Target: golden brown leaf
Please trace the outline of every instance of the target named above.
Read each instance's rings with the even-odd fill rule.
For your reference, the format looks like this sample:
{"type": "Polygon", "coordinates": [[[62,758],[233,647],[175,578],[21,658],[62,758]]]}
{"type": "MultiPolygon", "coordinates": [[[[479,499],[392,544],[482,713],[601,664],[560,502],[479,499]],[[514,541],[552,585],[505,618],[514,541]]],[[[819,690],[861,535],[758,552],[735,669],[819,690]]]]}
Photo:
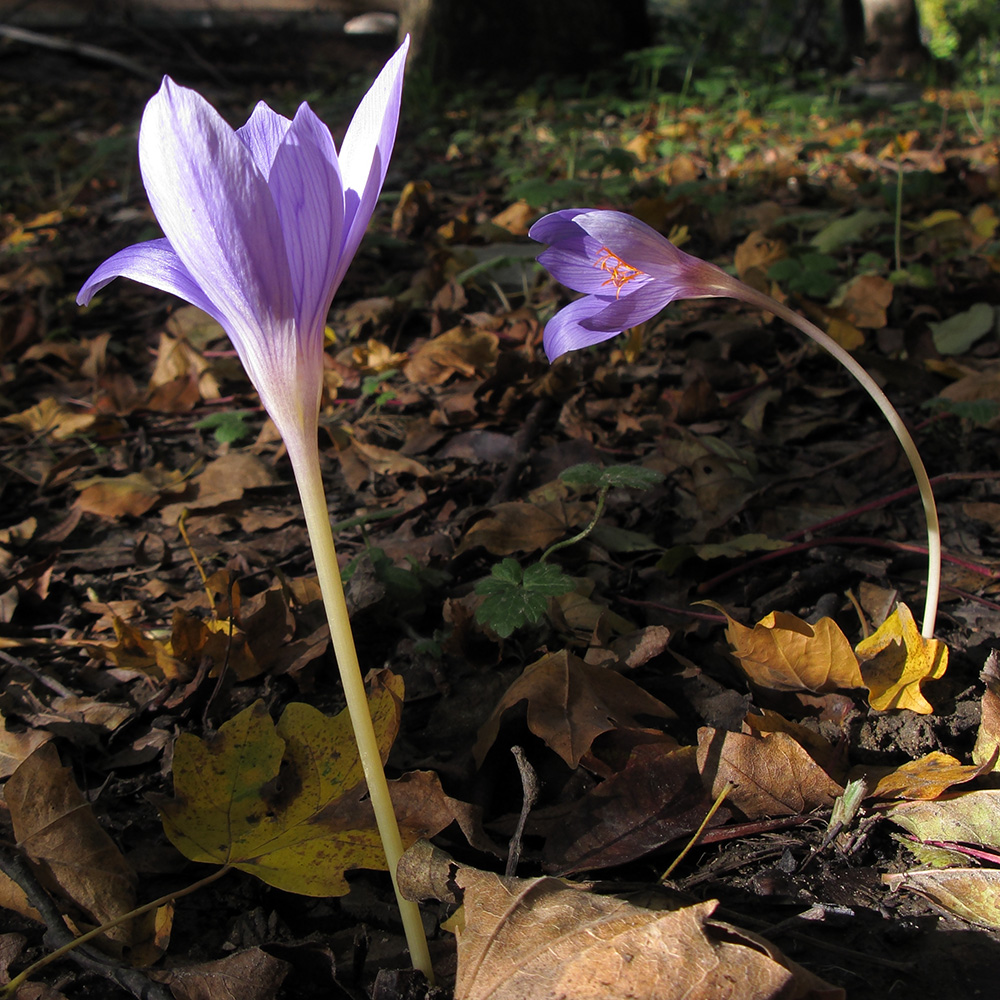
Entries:
{"type": "Polygon", "coordinates": [[[516,879],[459,866],[423,841],[403,857],[398,874],[403,891],[411,898],[433,897],[463,902],[460,918],[452,922],[459,954],[454,1000],[607,1000],[611,997],[628,997],[634,1000],[786,1000],[841,1000],[843,993],[790,962],[767,942],[735,927],[711,919],[715,900],[677,907],[665,894],[650,909],[616,897],[599,896],[554,878],[516,879]]]}
{"type": "Polygon", "coordinates": [[[411,382],[427,385],[439,385],[455,374],[467,378],[487,372],[496,362],[499,340],[496,334],[487,331],[473,330],[463,326],[458,326],[423,344],[412,354],[411,359],[404,367],[404,373],[411,382]]]}
{"type": "Polygon", "coordinates": [[[733,786],[726,801],[736,806],[749,818],[798,815],[817,808],[830,806],[843,790],[810,756],[802,746],[786,733],[779,731],[760,737],[702,727],[698,733],[698,765],[704,780],[711,786],[713,796],[720,794],[728,781],[733,786]]]}
{"type": "Polygon", "coordinates": [[[892,709],[906,708],[922,714],[932,714],[933,708],[921,692],[922,683],[942,677],[947,669],[948,648],[938,640],[922,638],[909,608],[901,602],[894,613],[871,635],[856,646],[855,651],[861,663],[861,673],[865,685],[869,690],[869,702],[872,708],[881,711],[892,709]]]}
{"type": "Polygon", "coordinates": [[[831,618],[822,618],[812,625],[788,613],[772,612],[750,629],[737,622],[719,605],[705,601],[726,615],[728,622],[726,634],[730,644],[730,650],[754,685],[771,690],[821,693],[863,686],[856,657],[847,638],[831,618]]]}
{"type": "MultiPolygon", "coordinates": [[[[938,751],[934,751],[918,759],[909,761],[885,774],[881,775],[868,794],[871,798],[887,799],[927,800],[936,799],[952,786],[970,781],[982,774],[987,766],[963,765],[955,757],[938,751]]],[[[864,768],[852,770],[852,778],[864,775],[864,768]]],[[[986,765],[993,764],[992,759],[987,761],[986,765]]]]}
{"type": "MultiPolygon", "coordinates": [[[[981,765],[994,758],[1000,749],[1000,664],[995,650],[989,654],[980,677],[986,686],[982,699],[981,720],[972,754],[973,760],[981,765]]],[[[1000,761],[996,761],[993,766],[994,770],[1000,770],[1000,761]]]]}
{"type": "Polygon", "coordinates": [[[940,870],[919,870],[901,874],[882,875],[882,881],[894,890],[905,889],[915,892],[931,901],[941,908],[973,923],[1000,930],[1000,870],[974,868],[951,868],[940,870]]]}

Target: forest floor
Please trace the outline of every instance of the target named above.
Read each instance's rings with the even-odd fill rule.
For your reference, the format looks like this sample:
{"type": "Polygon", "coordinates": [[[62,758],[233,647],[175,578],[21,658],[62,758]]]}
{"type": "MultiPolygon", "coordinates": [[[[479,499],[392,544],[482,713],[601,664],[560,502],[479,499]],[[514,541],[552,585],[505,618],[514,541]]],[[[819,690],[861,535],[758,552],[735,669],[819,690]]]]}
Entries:
{"type": "MultiPolygon", "coordinates": [[[[670,874],[668,911],[719,901],[689,946],[764,954],[716,919],[757,934],[850,998],[994,996],[999,962],[1000,672],[985,665],[1000,632],[1000,259],[997,95],[929,89],[900,104],[821,80],[812,90],[705,66],[686,79],[637,64],[633,84],[547,80],[521,92],[439,94],[411,78],[383,201],[331,310],[321,427],[324,473],[361,661],[406,687],[400,724],[387,764],[410,810],[407,823],[483,879],[520,850],[516,876],[589,879],[593,894],[651,893],[729,780],[734,787],[697,845],[670,874]],[[776,294],[832,333],[876,377],[912,429],[936,488],[946,556],[936,646],[917,637],[927,577],[925,523],[907,463],[876,408],[836,363],[782,323],[728,300],[678,301],[640,331],[548,365],[541,348],[544,322],[572,297],[537,266],[527,228],[545,212],[576,205],[629,210],[695,253],[776,294]],[[592,520],[600,482],[560,474],[579,465],[649,469],[645,491],[613,482],[596,530],[552,559],[575,583],[519,627],[483,612],[476,586],[505,558],[525,567],[592,520]],[[882,659],[860,642],[882,625],[882,659]],[[526,809],[523,782],[534,775],[541,789],[526,809]],[[845,811],[845,787],[863,797],[845,811]]],[[[20,879],[84,927],[205,877],[166,837],[157,807],[175,793],[175,747],[190,750],[260,700],[275,718],[294,701],[334,714],[343,706],[289,462],[220,328],[196,310],[146,287],[119,279],[82,311],[74,296],[94,267],[123,246],[159,235],[137,172],[136,127],[161,71],[199,90],[236,126],[262,98],[287,115],[305,98],[339,138],[391,44],[246,25],[229,30],[79,35],[148,67],[151,77],[14,42],[0,42],[0,647],[4,855],[18,842],[33,865],[20,879]]],[[[405,948],[386,874],[354,867],[347,895],[296,895],[258,880],[248,864],[107,944],[180,997],[403,997],[405,948]]],[[[42,927],[8,878],[0,888],[0,974],[10,977],[47,952],[42,927]]],[[[554,920],[524,896],[508,924],[487,928],[484,967],[514,985],[527,945],[554,920]]],[[[38,973],[18,997],[128,997],[129,989],[66,957],[38,973]]],[[[439,926],[452,910],[439,895],[422,906],[444,997],[455,983],[455,935],[439,926]]],[[[836,996],[802,975],[794,996],[836,996]]],[[[746,975],[731,995],[769,997],[746,975]]]]}

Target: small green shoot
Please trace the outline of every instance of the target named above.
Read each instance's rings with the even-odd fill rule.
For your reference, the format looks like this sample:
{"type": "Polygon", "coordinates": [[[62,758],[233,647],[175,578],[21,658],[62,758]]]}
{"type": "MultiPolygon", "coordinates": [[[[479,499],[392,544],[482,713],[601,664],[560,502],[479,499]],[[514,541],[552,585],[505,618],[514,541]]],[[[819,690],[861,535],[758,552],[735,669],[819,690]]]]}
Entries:
{"type": "Polygon", "coordinates": [[[253,435],[253,430],[246,422],[253,414],[250,410],[223,410],[210,414],[193,425],[197,430],[212,431],[215,441],[220,444],[237,444],[253,435]]]}

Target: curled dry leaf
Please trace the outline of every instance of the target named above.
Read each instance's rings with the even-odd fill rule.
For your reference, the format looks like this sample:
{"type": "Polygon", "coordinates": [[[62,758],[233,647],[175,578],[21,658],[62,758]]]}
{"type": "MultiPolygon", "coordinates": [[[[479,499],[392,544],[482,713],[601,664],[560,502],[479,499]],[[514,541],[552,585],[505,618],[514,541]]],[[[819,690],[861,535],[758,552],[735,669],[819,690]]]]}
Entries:
{"type": "Polygon", "coordinates": [[[865,776],[870,798],[883,799],[933,800],[937,798],[952,786],[970,781],[992,768],[994,760],[990,759],[980,765],[963,765],[954,757],[936,750],[918,759],[909,761],[898,767],[880,775],[860,767],[852,771],[852,777],[865,776]]]}
{"type": "Polygon", "coordinates": [[[34,728],[17,733],[7,731],[4,717],[0,712],[0,779],[7,779],[24,760],[28,757],[41,745],[51,739],[51,734],[34,728]]]}
{"type": "Polygon", "coordinates": [[[724,608],[710,601],[706,603],[726,615],[728,623],[726,633],[731,652],[752,683],[758,687],[778,691],[803,691],[822,693],[864,686],[856,657],[848,639],[832,619],[822,618],[812,625],[788,613],[772,612],[750,629],[730,617],[724,608]]]}
{"type": "MultiPolygon", "coordinates": [[[[99,824],[90,805],[74,782],[71,771],[61,765],[57,751],[52,743],[46,743],[29,756],[6,782],[4,793],[18,845],[43,874],[43,880],[55,884],[63,895],[83,911],[87,920],[100,925],[121,916],[135,907],[135,874],[112,839],[99,824]]],[[[132,937],[130,925],[126,924],[108,931],[107,938],[119,944],[130,944],[132,937]]]]}
{"type": "Polygon", "coordinates": [[[154,972],[151,977],[167,984],[176,1000],[269,1000],[278,995],[284,980],[292,968],[289,964],[257,947],[253,947],[218,960],[154,972]]]}
{"type": "Polygon", "coordinates": [[[927,681],[937,679],[944,675],[948,661],[948,647],[939,641],[922,637],[911,612],[905,604],[900,603],[895,610],[875,632],[857,645],[855,651],[861,663],[861,674],[870,693],[869,700],[871,707],[879,711],[906,708],[921,714],[931,714],[934,710],[921,691],[921,686],[927,681]]]}
{"type": "Polygon", "coordinates": [[[993,769],[1000,769],[1000,761],[996,760],[1000,744],[1000,660],[995,650],[990,653],[980,677],[986,685],[982,700],[981,720],[972,756],[976,764],[983,764],[992,759],[994,760],[993,769]]]}
{"type": "Polygon", "coordinates": [[[705,782],[711,786],[713,797],[721,793],[727,782],[733,785],[726,801],[738,808],[749,818],[798,815],[816,808],[829,807],[844,790],[812,758],[798,742],[785,732],[773,732],[760,737],[702,727],[698,733],[698,766],[705,782]]]}
{"type": "Polygon", "coordinates": [[[633,682],[612,670],[587,663],[567,650],[548,654],[527,667],[522,674],[508,689],[481,730],[473,752],[480,765],[498,733],[502,714],[522,700],[528,701],[527,720],[529,729],[561,757],[571,767],[576,768],[597,736],[617,728],[642,728],[634,716],[642,714],[663,718],[675,718],[673,711],[633,682]]]}
{"type": "Polygon", "coordinates": [[[404,855],[397,873],[403,893],[414,899],[432,897],[463,904],[460,918],[455,921],[458,961],[455,1000],[606,1000],[610,997],[629,997],[635,1000],[778,1000],[842,1000],[844,994],[791,962],[767,942],[737,928],[711,919],[715,900],[674,908],[650,909],[619,898],[597,895],[554,878],[514,879],[458,865],[423,841],[404,855]]]}

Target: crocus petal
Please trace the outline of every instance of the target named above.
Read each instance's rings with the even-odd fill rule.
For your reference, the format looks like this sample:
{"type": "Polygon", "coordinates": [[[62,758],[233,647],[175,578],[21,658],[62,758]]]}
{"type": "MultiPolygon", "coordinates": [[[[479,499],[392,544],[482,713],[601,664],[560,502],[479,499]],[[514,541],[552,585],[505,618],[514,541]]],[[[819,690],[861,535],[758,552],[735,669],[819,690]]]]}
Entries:
{"type": "Polygon", "coordinates": [[[140,167],[151,206],[173,250],[225,319],[225,326],[256,384],[261,373],[250,361],[261,345],[287,334],[294,323],[295,304],[281,224],[266,181],[246,146],[201,96],[166,79],[158,92],[147,104],[139,134],[140,167]]]}
{"type": "Polygon", "coordinates": [[[404,67],[410,40],[408,36],[385,66],[361,102],[351,122],[341,147],[340,163],[345,195],[345,222],[341,261],[336,277],[336,284],[340,282],[366,230],[383,184],[395,138],[401,101],[404,67]]]}
{"type": "Polygon", "coordinates": [[[182,263],[166,239],[159,239],[126,247],[102,263],[85,282],[77,296],[77,304],[87,305],[98,291],[117,277],[126,277],[173,294],[198,307],[221,323],[225,320],[182,263]]]}
{"type": "Polygon", "coordinates": [[[668,282],[652,282],[627,295],[623,295],[617,299],[604,296],[590,296],[592,307],[590,318],[581,321],[582,327],[589,330],[618,333],[648,320],[677,298],[682,297],[682,292],[668,282]]]}
{"type": "Polygon", "coordinates": [[[335,290],[335,279],[340,260],[344,202],[336,150],[329,130],[306,105],[302,104],[274,156],[269,182],[284,236],[292,285],[295,292],[297,320],[304,351],[320,353],[325,322],[335,290]]]}
{"type": "Polygon", "coordinates": [[[614,253],[578,228],[575,233],[543,251],[536,259],[562,284],[576,291],[621,297],[628,295],[651,280],[650,274],[632,270],[631,262],[614,253]],[[624,273],[625,279],[617,282],[613,274],[624,273]],[[618,268],[625,268],[624,272],[619,272],[618,268]]]}
{"type": "Polygon", "coordinates": [[[269,177],[276,152],[292,123],[290,119],[274,111],[261,100],[256,106],[248,121],[236,131],[236,135],[249,149],[258,168],[265,178],[269,177]]]}
{"type": "Polygon", "coordinates": [[[543,338],[544,350],[549,360],[553,361],[567,352],[598,344],[616,336],[621,332],[621,328],[613,330],[600,330],[588,329],[583,325],[593,314],[595,309],[599,309],[606,303],[594,296],[587,296],[571,303],[558,312],[546,325],[543,338]]]}
{"type": "Polygon", "coordinates": [[[572,237],[579,232],[579,227],[574,224],[575,217],[593,211],[589,209],[565,209],[548,214],[533,224],[528,233],[529,238],[541,243],[553,244],[572,237]]]}

